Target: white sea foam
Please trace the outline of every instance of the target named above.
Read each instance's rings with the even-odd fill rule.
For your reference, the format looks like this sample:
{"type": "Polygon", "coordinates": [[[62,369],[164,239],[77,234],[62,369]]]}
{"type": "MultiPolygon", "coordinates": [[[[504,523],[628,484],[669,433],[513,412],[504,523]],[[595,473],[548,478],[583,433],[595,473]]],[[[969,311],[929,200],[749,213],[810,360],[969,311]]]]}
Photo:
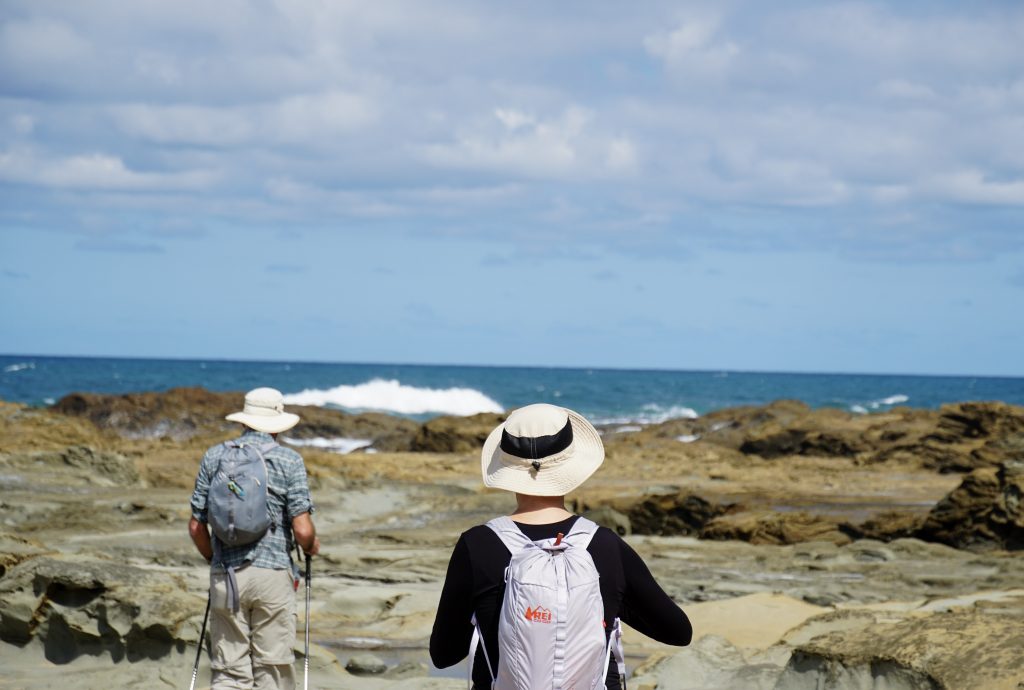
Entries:
{"type": "Polygon", "coordinates": [[[643,406],[637,414],[611,417],[600,417],[590,420],[597,425],[657,424],[672,419],[696,419],[699,415],[694,409],[683,406],[676,406],[664,407],[654,403],[650,403],[643,406]]]}
{"type": "Polygon", "coordinates": [[[289,404],[322,406],[331,405],[354,410],[373,410],[403,414],[425,414],[434,413],[466,416],[482,412],[502,413],[504,407],[478,390],[467,388],[430,389],[404,385],[398,380],[374,379],[354,386],[344,385],[329,389],[310,389],[284,396],[284,401],[289,404]]]}
{"type": "Polygon", "coordinates": [[[640,420],[651,423],[658,423],[666,421],[670,419],[695,419],[699,417],[698,413],[694,409],[683,406],[671,406],[666,408],[656,404],[649,404],[643,406],[643,414],[640,420]]]}
{"type": "Polygon", "coordinates": [[[6,366],[3,370],[6,373],[11,373],[35,368],[35,362],[29,362],[27,363],[18,363],[6,366]]]}
{"type": "Polygon", "coordinates": [[[44,404],[49,405],[53,405],[57,402],[56,401],[53,397],[48,397],[43,400],[44,404]]]}
{"type": "Polygon", "coordinates": [[[624,425],[616,428],[614,430],[615,433],[630,433],[642,431],[643,427],[638,425],[624,425]]]}
{"type": "Polygon", "coordinates": [[[700,439],[700,435],[681,435],[676,437],[676,441],[677,440],[684,443],[691,443],[696,441],[700,439]]]}
{"type": "Polygon", "coordinates": [[[885,408],[905,403],[909,401],[909,396],[902,394],[897,394],[869,402],[863,405],[857,404],[851,405],[849,409],[853,412],[859,414],[865,414],[885,408]]]}
{"type": "Polygon", "coordinates": [[[368,447],[374,442],[370,439],[357,439],[341,437],[331,438],[315,437],[317,438],[302,439],[284,438],[283,440],[290,445],[305,447],[312,447],[342,454],[347,454],[355,450],[368,447]]]}

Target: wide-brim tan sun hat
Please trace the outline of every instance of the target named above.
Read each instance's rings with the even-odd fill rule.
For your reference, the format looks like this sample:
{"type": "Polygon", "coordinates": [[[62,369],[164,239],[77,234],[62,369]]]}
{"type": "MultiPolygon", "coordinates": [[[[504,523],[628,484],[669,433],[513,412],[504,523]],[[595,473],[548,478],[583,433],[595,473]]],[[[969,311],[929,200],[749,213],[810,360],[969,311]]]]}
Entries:
{"type": "Polygon", "coordinates": [[[229,421],[238,422],[254,430],[274,434],[289,430],[300,421],[300,417],[296,414],[285,412],[282,393],[276,389],[264,387],[247,392],[245,398],[243,411],[227,415],[225,419],[229,421]]]}
{"type": "Polygon", "coordinates": [[[596,428],[582,416],[572,410],[548,404],[533,404],[513,411],[504,423],[494,429],[484,443],[481,458],[482,475],[485,486],[533,496],[563,496],[576,489],[600,467],[605,455],[603,443],[596,428]]]}

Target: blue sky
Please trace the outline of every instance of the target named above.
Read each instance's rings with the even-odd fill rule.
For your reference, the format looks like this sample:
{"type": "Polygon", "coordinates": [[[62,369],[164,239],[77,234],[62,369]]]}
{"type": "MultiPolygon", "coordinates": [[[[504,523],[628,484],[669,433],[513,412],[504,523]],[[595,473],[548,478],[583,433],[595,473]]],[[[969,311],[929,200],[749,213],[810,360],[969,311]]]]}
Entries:
{"type": "Polygon", "coordinates": [[[6,1],[0,13],[0,353],[815,371],[1024,375],[1024,98],[1024,6],[1016,2],[564,3],[237,1],[6,1]]]}

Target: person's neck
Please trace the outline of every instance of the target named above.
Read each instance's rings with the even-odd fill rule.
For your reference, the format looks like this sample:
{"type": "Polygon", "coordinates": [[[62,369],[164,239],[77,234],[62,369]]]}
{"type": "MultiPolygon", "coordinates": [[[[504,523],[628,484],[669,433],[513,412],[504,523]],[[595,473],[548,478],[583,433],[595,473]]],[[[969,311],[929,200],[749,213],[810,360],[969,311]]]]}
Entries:
{"type": "Polygon", "coordinates": [[[547,524],[559,522],[573,516],[564,508],[564,496],[533,496],[522,494],[516,494],[517,502],[516,511],[510,516],[514,521],[526,524],[547,524]]]}

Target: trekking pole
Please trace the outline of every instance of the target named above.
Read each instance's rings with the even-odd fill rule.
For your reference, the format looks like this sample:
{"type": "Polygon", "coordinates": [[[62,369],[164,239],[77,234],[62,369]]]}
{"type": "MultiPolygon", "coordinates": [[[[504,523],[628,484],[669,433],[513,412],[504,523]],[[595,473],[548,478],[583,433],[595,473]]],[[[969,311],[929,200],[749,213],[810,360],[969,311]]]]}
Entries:
{"type": "Polygon", "coordinates": [[[205,630],[211,603],[212,593],[208,594],[208,599],[202,625],[194,667],[192,673],[190,686],[189,690],[194,690],[197,677],[199,664],[205,635],[205,630]]]}
{"type": "Polygon", "coordinates": [[[306,603],[305,626],[305,642],[304,665],[304,690],[308,690],[309,672],[309,651],[310,611],[311,589],[311,556],[307,553],[305,556],[305,585],[306,603]]]}

